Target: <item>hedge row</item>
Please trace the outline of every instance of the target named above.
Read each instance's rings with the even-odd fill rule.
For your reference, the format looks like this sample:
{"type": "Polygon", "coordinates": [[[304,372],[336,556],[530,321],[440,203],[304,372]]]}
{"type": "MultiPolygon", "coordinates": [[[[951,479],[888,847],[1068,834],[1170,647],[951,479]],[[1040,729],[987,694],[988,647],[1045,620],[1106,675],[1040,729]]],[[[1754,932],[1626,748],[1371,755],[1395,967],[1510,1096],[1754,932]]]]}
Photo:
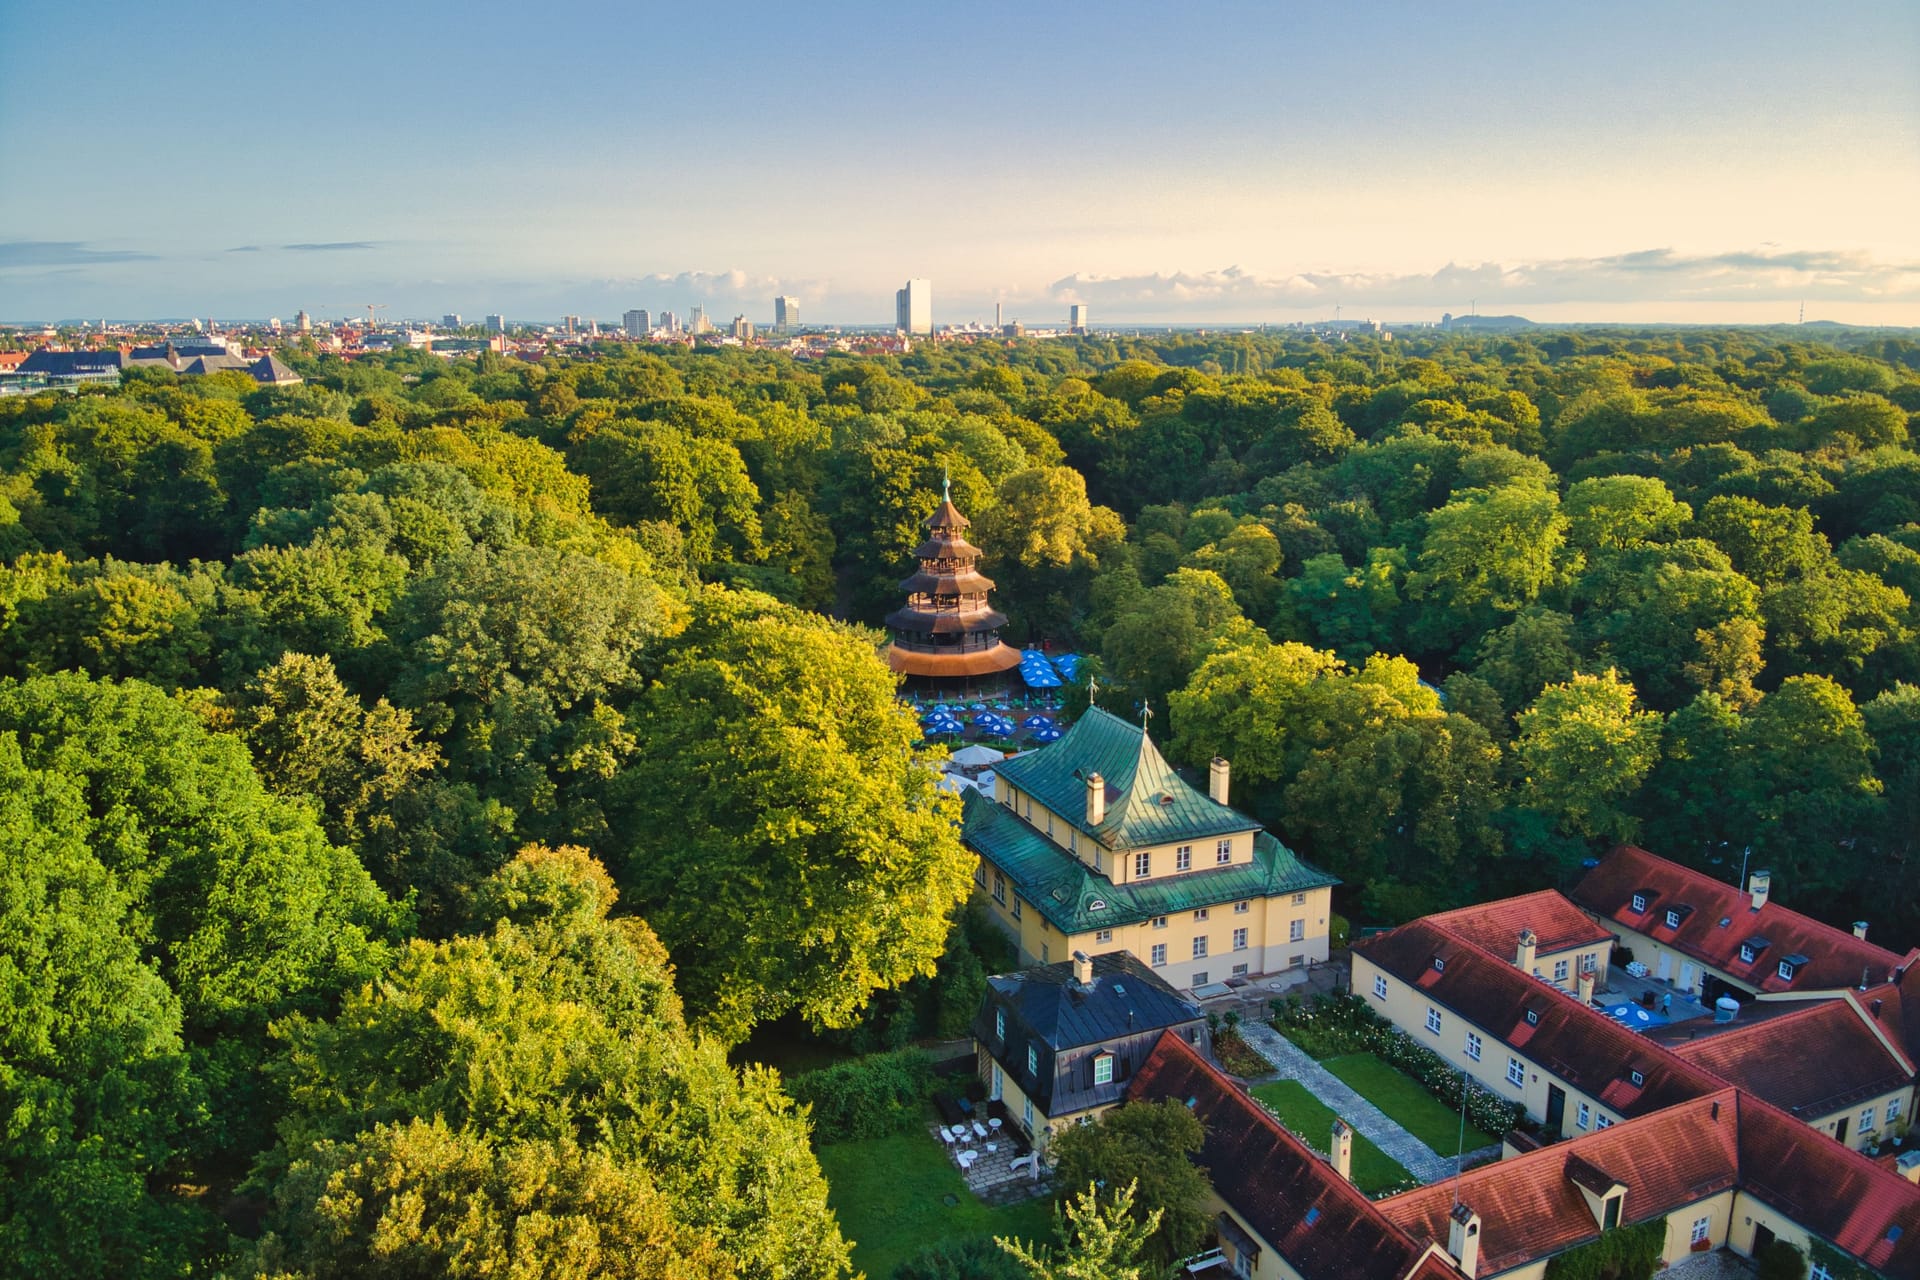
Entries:
{"type": "Polygon", "coordinates": [[[934,1088],[933,1064],[924,1050],[906,1049],[847,1061],[788,1079],[787,1089],[797,1101],[811,1106],[815,1141],[825,1143],[881,1137],[912,1128],[922,1118],[923,1104],[934,1088]]]}
{"type": "Polygon", "coordinates": [[[1460,1110],[1464,1085],[1466,1116],[1472,1125],[1499,1137],[1519,1123],[1524,1108],[1466,1078],[1456,1066],[1374,1014],[1364,1000],[1350,994],[1316,997],[1310,1008],[1293,997],[1273,1002],[1274,1026],[1317,1058],[1369,1051],[1410,1076],[1451,1109],[1460,1110]]]}

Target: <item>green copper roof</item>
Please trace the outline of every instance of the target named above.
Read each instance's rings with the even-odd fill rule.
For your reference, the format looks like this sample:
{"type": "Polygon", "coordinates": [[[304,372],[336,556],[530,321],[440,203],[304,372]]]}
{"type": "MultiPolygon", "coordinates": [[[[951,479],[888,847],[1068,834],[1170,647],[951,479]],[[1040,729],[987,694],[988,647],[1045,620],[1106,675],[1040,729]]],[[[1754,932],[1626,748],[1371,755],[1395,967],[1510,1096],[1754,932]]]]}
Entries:
{"type": "Polygon", "coordinates": [[[997,776],[1026,793],[1110,849],[1123,850],[1259,829],[1258,821],[1214,801],[1182,780],[1158,751],[1144,729],[1097,708],[1090,708],[1057,743],[1007,760],[995,768],[997,776]],[[1108,803],[1104,821],[1095,829],[1086,825],[1086,777],[1098,772],[1107,786],[1108,803]]]}
{"type": "Polygon", "coordinates": [[[1020,895],[1065,935],[1137,923],[1152,917],[1253,898],[1335,885],[1338,879],[1302,861],[1272,835],[1260,829],[1255,837],[1253,862],[1160,878],[1129,885],[1115,884],[1065,852],[1001,804],[973,791],[964,798],[962,840],[1006,874],[1020,895]]]}

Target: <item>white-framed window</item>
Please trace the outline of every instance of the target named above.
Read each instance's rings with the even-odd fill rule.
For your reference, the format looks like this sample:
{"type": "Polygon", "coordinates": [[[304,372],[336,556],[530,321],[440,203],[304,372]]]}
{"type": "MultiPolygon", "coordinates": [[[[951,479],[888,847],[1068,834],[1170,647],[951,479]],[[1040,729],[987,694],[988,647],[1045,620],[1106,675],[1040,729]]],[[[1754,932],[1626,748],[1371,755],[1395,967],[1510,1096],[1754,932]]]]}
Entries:
{"type": "Polygon", "coordinates": [[[1155,967],[1163,967],[1167,961],[1167,944],[1152,944],[1150,951],[1150,966],[1155,967]]]}
{"type": "Polygon", "coordinates": [[[1104,944],[1111,943],[1112,939],[1112,929],[1102,929],[1095,932],[1095,942],[1098,944],[1104,944]]]}
{"type": "Polygon", "coordinates": [[[1525,1082],[1525,1066],[1520,1059],[1510,1056],[1508,1060],[1506,1075],[1507,1082],[1516,1086],[1523,1086],[1525,1082]]]}
{"type": "Polygon", "coordinates": [[[1647,908],[1647,900],[1645,895],[1640,893],[1635,893],[1632,897],[1632,910],[1637,913],[1644,913],[1647,908]]]}
{"type": "Polygon", "coordinates": [[[1192,848],[1189,844],[1176,847],[1175,858],[1175,871],[1186,871],[1191,869],[1192,861],[1192,848]]]}
{"type": "Polygon", "coordinates": [[[1160,915],[1151,918],[1150,924],[1153,929],[1164,929],[1168,927],[1168,921],[1166,915],[1160,915]]]}
{"type": "Polygon", "coordinates": [[[1610,1127],[1615,1123],[1613,1119],[1604,1113],[1596,1113],[1595,1126],[1596,1129],[1604,1129],[1610,1127]]]}
{"type": "Polygon", "coordinates": [[[1678,928],[1681,921],[1681,916],[1678,910],[1669,909],[1665,914],[1665,922],[1668,928],[1678,928]]]}
{"type": "Polygon", "coordinates": [[[1233,909],[1236,914],[1245,914],[1250,912],[1251,905],[1250,900],[1242,900],[1235,903],[1233,909]]]}
{"type": "Polygon", "coordinates": [[[1297,892],[1292,895],[1291,904],[1297,906],[1305,905],[1307,895],[1303,892],[1297,892]]]}
{"type": "Polygon", "coordinates": [[[1691,1226],[1691,1232],[1690,1243],[1698,1244],[1708,1239],[1710,1232],[1711,1221],[1709,1217],[1701,1217],[1694,1220],[1691,1226]]]}
{"type": "Polygon", "coordinates": [[[993,898],[1004,906],[1006,901],[1006,888],[1004,876],[996,872],[994,876],[993,898]]]}
{"type": "Polygon", "coordinates": [[[1196,971],[1190,979],[1192,986],[1197,987],[1207,984],[1210,977],[1209,973],[1205,971],[1196,971]]]}
{"type": "Polygon", "coordinates": [[[1858,1128],[1861,1133],[1871,1131],[1875,1128],[1876,1111],[1875,1107],[1870,1106],[1863,1109],[1860,1114],[1858,1128]]]}
{"type": "Polygon", "coordinates": [[[984,861],[977,863],[975,870],[974,878],[977,885],[982,888],[987,887],[987,881],[986,866],[984,861]]]}
{"type": "Polygon", "coordinates": [[[1430,1006],[1426,1013],[1425,1025],[1429,1032],[1437,1034],[1441,1031],[1442,1023],[1442,1016],[1438,1010],[1430,1006]]]}
{"type": "Polygon", "coordinates": [[[1011,910],[1012,917],[1016,920],[1023,919],[1023,900],[1016,894],[1013,899],[1011,910]]]}
{"type": "Polygon", "coordinates": [[[1245,927],[1232,930],[1232,946],[1235,951],[1245,951],[1248,946],[1248,931],[1245,927]]]}
{"type": "Polygon", "coordinates": [[[1384,999],[1387,995],[1388,988],[1386,978],[1381,975],[1376,975],[1373,984],[1373,992],[1376,997],[1384,999]]]}
{"type": "Polygon", "coordinates": [[[1023,1122],[1028,1133],[1033,1133],[1034,1115],[1031,1097],[1023,1100],[1023,1122]]]}
{"type": "Polygon", "coordinates": [[[1193,915],[1194,921],[1203,922],[1210,919],[1210,908],[1199,908],[1194,911],[1193,915]]]}
{"type": "Polygon", "coordinates": [[[1834,1280],[1831,1271],[1823,1262],[1814,1259],[1809,1265],[1808,1280],[1834,1280]]]}
{"type": "Polygon", "coordinates": [[[1783,959],[1777,966],[1777,974],[1782,980],[1791,981],[1795,973],[1794,965],[1783,959]]]}
{"type": "Polygon", "coordinates": [[[1645,1083],[1645,1078],[1644,1073],[1638,1070],[1632,1070],[1629,1077],[1631,1084],[1635,1087],[1643,1087],[1645,1083]]]}
{"type": "Polygon", "coordinates": [[[1043,965],[1050,963],[1050,947],[1048,943],[1043,942],[1041,952],[1041,960],[1043,965]]]}
{"type": "Polygon", "coordinates": [[[995,1009],[995,1034],[997,1039],[1005,1040],[1005,1013],[1003,1009],[995,1009]]]}
{"type": "Polygon", "coordinates": [[[1237,977],[1244,977],[1248,975],[1249,971],[1249,966],[1244,963],[1232,966],[1231,975],[1237,977]]]}
{"type": "Polygon", "coordinates": [[[1192,958],[1197,959],[1208,957],[1208,938],[1203,935],[1194,938],[1192,942],[1192,958]]]}
{"type": "Polygon", "coordinates": [[[1140,852],[1135,854],[1134,861],[1134,872],[1135,878],[1151,878],[1151,852],[1140,852]]]}
{"type": "Polygon", "coordinates": [[[1562,959],[1554,962],[1553,969],[1553,977],[1555,982],[1562,983],[1566,981],[1569,976],[1570,964],[1568,960],[1562,959]]]}
{"type": "Polygon", "coordinates": [[[1232,841],[1228,839],[1222,839],[1217,842],[1216,851],[1216,863],[1225,864],[1232,862],[1232,841]]]}
{"type": "Polygon", "coordinates": [[[1464,1050],[1467,1057],[1475,1062],[1482,1059],[1483,1046],[1482,1039],[1479,1034],[1472,1032],[1467,1032],[1465,1037],[1464,1050]]]}
{"type": "Polygon", "coordinates": [[[1037,1046],[1029,1045],[1027,1049],[1027,1069],[1030,1074],[1037,1075],[1038,1069],[1038,1061],[1037,1046]]]}
{"type": "Polygon", "coordinates": [[[1099,1054],[1094,1059],[1093,1079],[1096,1085],[1112,1083],[1114,1061],[1113,1054],[1099,1054]]]}
{"type": "Polygon", "coordinates": [[[1591,1127],[1592,1119],[1592,1113],[1590,1105],[1583,1102],[1578,1105],[1576,1117],[1576,1125],[1579,1130],[1586,1131],[1591,1127]]]}
{"type": "Polygon", "coordinates": [[[1750,944],[1742,944],[1739,954],[1740,960],[1744,963],[1751,963],[1757,958],[1757,950],[1750,944]]]}
{"type": "Polygon", "coordinates": [[[1898,1120],[1902,1112],[1902,1099],[1895,1097],[1886,1103],[1886,1123],[1890,1126],[1898,1120]]]}
{"type": "Polygon", "coordinates": [[[1307,966],[1308,957],[1303,954],[1293,954],[1289,960],[1289,968],[1303,968],[1307,966]]]}
{"type": "Polygon", "coordinates": [[[1289,922],[1289,941],[1297,942],[1305,940],[1305,919],[1296,919],[1289,922]]]}

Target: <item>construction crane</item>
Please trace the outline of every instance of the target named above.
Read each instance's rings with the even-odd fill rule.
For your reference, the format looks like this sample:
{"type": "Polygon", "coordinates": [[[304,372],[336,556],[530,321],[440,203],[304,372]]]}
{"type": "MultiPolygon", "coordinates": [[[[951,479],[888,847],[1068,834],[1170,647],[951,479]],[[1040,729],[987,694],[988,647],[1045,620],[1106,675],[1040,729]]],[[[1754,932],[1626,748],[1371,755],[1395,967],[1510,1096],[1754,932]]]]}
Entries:
{"type": "Polygon", "coordinates": [[[370,332],[375,326],[375,311],[386,309],[387,304],[364,304],[368,314],[367,327],[370,332]]]}

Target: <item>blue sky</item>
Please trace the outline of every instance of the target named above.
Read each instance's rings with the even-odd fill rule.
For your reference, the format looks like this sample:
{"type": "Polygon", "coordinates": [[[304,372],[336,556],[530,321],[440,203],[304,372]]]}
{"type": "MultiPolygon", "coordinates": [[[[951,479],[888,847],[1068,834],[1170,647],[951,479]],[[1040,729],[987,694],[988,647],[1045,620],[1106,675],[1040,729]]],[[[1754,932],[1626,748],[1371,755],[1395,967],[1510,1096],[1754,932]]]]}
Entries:
{"type": "Polygon", "coordinates": [[[1544,319],[1790,321],[1804,299],[1809,317],[1920,325],[1920,4],[1359,4],[572,5],[60,6],[0,0],[0,320],[76,317],[335,315],[381,301],[396,315],[600,316],[637,306],[770,319],[774,293],[797,294],[806,319],[878,324],[907,275],[932,277],[938,321],[1006,314],[1046,325],[1083,300],[1098,322],[1288,320],[1325,316],[1425,319],[1471,307],[1544,319]]]}

